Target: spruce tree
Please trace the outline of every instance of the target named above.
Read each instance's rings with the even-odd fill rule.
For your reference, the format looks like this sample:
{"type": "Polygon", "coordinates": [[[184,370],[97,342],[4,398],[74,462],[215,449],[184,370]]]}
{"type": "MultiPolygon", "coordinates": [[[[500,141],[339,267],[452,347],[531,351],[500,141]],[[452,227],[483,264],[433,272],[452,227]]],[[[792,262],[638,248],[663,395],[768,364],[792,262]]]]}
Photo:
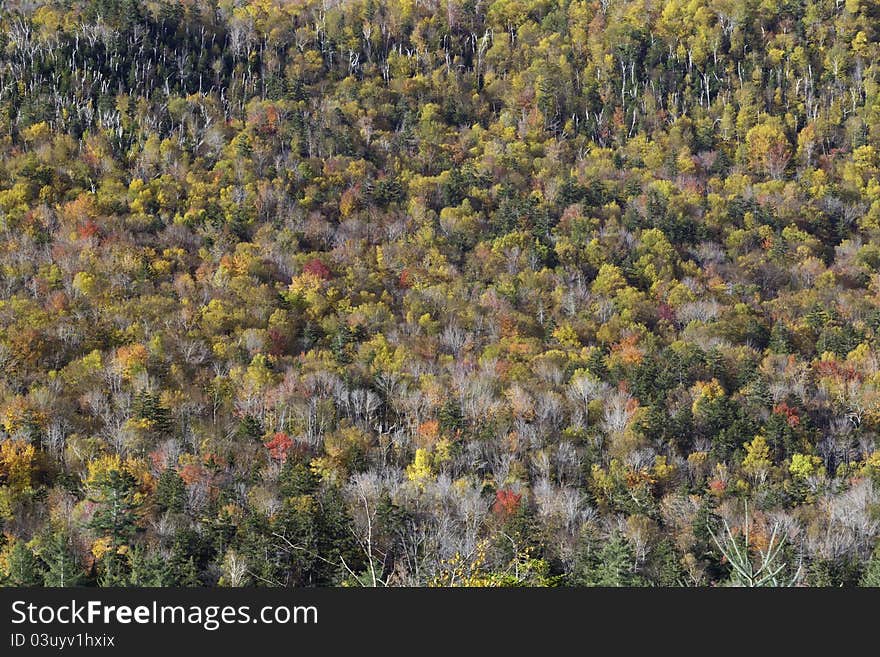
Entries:
{"type": "Polygon", "coordinates": [[[136,497],[136,481],[130,473],[114,468],[102,473],[94,480],[89,500],[98,505],[89,526],[99,534],[110,538],[113,548],[130,543],[136,532],[137,513],[140,505],[136,497]]]}
{"type": "Polygon", "coordinates": [[[611,537],[600,550],[598,556],[598,563],[593,573],[594,585],[599,586],[617,587],[634,586],[640,584],[640,579],[635,570],[635,560],[632,548],[624,536],[616,532],[611,537]]]}
{"type": "Polygon", "coordinates": [[[575,566],[572,581],[575,586],[586,586],[623,587],[644,585],[644,579],[636,572],[634,551],[622,533],[615,532],[603,542],[594,537],[587,539],[582,547],[575,566]]]}
{"type": "Polygon", "coordinates": [[[880,587],[880,543],[878,543],[873,552],[863,573],[859,583],[863,587],[880,587]]]}
{"type": "Polygon", "coordinates": [[[51,587],[69,587],[76,586],[82,581],[83,571],[74,551],[70,534],[66,529],[59,529],[51,533],[41,556],[47,567],[44,577],[44,585],[51,587]]]}
{"type": "Polygon", "coordinates": [[[98,585],[105,588],[116,587],[123,587],[128,584],[129,576],[129,570],[127,560],[115,551],[108,551],[100,561],[98,577],[98,585]]]}
{"type": "Polygon", "coordinates": [[[127,553],[129,574],[128,579],[128,585],[138,587],[158,587],[167,586],[171,583],[169,573],[169,567],[161,553],[152,553],[144,546],[139,544],[132,547],[127,553]]]}
{"type": "Polygon", "coordinates": [[[173,432],[173,424],[171,415],[168,409],[162,405],[158,392],[143,390],[136,394],[134,402],[134,412],[137,417],[150,421],[150,431],[160,437],[165,437],[170,436],[173,432]]]}
{"type": "Polygon", "coordinates": [[[185,483],[176,470],[172,468],[168,468],[161,473],[158,479],[156,494],[156,500],[157,504],[162,511],[166,510],[178,513],[183,512],[184,508],[185,494],[185,483]]]}
{"type": "Polygon", "coordinates": [[[3,582],[6,586],[19,587],[39,586],[42,582],[43,578],[39,562],[35,555],[23,540],[17,539],[8,549],[6,561],[6,568],[4,573],[3,582]]]}

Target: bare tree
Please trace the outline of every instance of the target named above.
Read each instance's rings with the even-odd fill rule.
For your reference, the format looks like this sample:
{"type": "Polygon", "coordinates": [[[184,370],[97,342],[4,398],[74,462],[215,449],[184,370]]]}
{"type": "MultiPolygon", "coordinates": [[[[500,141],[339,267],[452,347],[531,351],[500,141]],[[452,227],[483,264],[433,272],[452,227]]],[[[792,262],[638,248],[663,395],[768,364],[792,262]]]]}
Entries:
{"type": "Polygon", "coordinates": [[[607,384],[588,374],[581,374],[576,376],[570,381],[568,389],[568,395],[571,400],[577,404],[575,420],[579,426],[588,427],[589,407],[590,402],[603,396],[608,387],[607,384]]]}
{"type": "Polygon", "coordinates": [[[786,544],[787,537],[778,522],[774,524],[766,547],[757,550],[757,559],[753,555],[754,551],[750,539],[750,520],[746,504],[743,528],[744,537],[742,544],[733,533],[726,519],[723,519],[723,531],[720,538],[709,525],[708,529],[713,541],[732,567],[731,585],[743,587],[789,587],[795,585],[801,573],[800,564],[794,574],[787,577],[783,574],[789,567],[782,552],[786,544]]]}

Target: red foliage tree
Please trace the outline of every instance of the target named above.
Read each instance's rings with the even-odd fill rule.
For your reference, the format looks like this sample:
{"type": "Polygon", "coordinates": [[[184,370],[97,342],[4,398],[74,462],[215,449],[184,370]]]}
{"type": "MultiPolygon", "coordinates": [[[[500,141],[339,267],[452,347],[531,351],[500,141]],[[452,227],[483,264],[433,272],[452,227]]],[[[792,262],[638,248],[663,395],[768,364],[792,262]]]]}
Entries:
{"type": "Polygon", "coordinates": [[[98,226],[95,222],[90,219],[86,219],[83,223],[79,230],[79,234],[81,238],[86,239],[90,238],[97,234],[99,230],[98,226]]]}
{"type": "Polygon", "coordinates": [[[203,465],[196,463],[188,463],[180,468],[178,473],[183,481],[188,485],[192,485],[198,482],[205,482],[208,478],[208,473],[203,465]]]}
{"type": "Polygon", "coordinates": [[[675,310],[669,304],[661,302],[658,306],[658,317],[662,320],[666,321],[671,322],[675,321],[676,317],[675,310]]]}
{"type": "Polygon", "coordinates": [[[408,269],[403,269],[399,276],[399,286],[404,289],[409,289],[411,286],[411,275],[408,269]]]}
{"type": "Polygon", "coordinates": [[[285,462],[293,446],[293,440],[285,433],[281,432],[277,432],[270,440],[265,443],[265,447],[268,449],[271,457],[281,462],[285,462]]]}
{"type": "Polygon", "coordinates": [[[274,356],[281,356],[285,354],[287,350],[288,343],[287,336],[277,329],[273,328],[268,330],[268,335],[270,343],[269,353],[274,356]]]}
{"type": "Polygon", "coordinates": [[[785,416],[788,424],[793,428],[799,425],[800,420],[797,410],[783,401],[782,403],[778,404],[773,407],[773,413],[783,415],[785,416]]]}
{"type": "Polygon", "coordinates": [[[332,276],[330,269],[318,258],[314,258],[306,262],[303,268],[303,272],[308,273],[325,280],[329,280],[332,276]]]}
{"type": "Polygon", "coordinates": [[[492,508],[493,512],[497,515],[506,518],[515,514],[519,507],[522,496],[508,489],[501,489],[496,492],[496,498],[492,508]]]}

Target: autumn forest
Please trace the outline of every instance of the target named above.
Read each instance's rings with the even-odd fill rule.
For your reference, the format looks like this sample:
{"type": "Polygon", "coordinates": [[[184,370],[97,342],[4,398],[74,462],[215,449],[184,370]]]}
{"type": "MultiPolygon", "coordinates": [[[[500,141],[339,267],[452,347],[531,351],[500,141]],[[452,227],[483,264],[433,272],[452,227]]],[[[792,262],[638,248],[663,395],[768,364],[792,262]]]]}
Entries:
{"type": "Polygon", "coordinates": [[[0,9],[0,584],[10,586],[879,586],[880,574],[880,0],[16,0],[0,9]]]}

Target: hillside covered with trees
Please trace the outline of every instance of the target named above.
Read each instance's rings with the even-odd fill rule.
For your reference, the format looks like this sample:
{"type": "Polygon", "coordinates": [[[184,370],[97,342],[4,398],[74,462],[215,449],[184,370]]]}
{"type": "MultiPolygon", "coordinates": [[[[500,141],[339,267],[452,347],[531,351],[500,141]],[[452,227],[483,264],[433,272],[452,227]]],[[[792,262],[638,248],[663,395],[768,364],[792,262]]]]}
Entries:
{"type": "Polygon", "coordinates": [[[880,2],[876,0],[23,0],[4,3],[0,33],[0,578],[9,586],[713,585],[743,582],[722,546],[774,558],[781,580],[807,586],[880,585],[880,2]]]}

